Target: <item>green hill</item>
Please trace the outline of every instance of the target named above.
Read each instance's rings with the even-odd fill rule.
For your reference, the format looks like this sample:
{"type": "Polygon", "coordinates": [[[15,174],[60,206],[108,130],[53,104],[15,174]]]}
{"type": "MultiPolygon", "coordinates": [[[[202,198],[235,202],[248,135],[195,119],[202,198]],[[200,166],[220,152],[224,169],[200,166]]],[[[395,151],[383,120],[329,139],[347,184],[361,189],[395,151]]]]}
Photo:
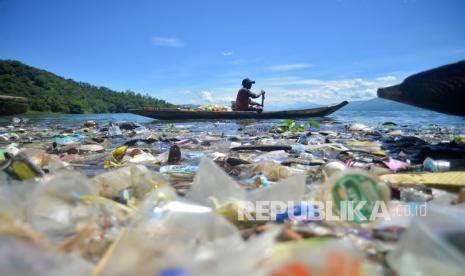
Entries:
{"type": "Polygon", "coordinates": [[[30,110],[44,112],[69,113],[103,113],[126,112],[131,108],[138,108],[146,106],[167,107],[175,106],[162,100],[130,91],[120,92],[114,91],[108,88],[95,86],[84,82],[77,82],[71,79],[66,79],[49,72],[26,65],[18,61],[6,60],[0,60],[0,95],[22,96],[28,98],[30,110]]]}

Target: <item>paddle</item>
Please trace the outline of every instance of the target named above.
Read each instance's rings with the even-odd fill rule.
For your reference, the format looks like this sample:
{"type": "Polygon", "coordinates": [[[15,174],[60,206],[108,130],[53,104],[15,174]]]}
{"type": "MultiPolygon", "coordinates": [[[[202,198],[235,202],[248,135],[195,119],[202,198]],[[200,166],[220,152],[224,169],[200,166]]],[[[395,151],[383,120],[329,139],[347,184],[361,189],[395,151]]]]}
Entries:
{"type": "Polygon", "coordinates": [[[263,112],[264,106],[264,101],[265,95],[263,92],[262,97],[262,103],[261,101],[262,110],[263,112]]]}

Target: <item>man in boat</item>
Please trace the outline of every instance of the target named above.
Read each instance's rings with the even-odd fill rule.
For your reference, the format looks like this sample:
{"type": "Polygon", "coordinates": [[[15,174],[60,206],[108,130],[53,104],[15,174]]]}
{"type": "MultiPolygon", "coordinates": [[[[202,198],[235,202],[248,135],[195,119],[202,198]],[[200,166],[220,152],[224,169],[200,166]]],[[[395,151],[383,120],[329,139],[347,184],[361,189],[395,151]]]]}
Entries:
{"type": "Polygon", "coordinates": [[[263,108],[263,106],[262,105],[251,100],[251,98],[258,98],[265,95],[265,91],[262,90],[259,94],[252,93],[250,89],[255,82],[247,78],[242,81],[242,88],[238,91],[236,100],[235,105],[235,111],[256,111],[261,112],[263,108]]]}

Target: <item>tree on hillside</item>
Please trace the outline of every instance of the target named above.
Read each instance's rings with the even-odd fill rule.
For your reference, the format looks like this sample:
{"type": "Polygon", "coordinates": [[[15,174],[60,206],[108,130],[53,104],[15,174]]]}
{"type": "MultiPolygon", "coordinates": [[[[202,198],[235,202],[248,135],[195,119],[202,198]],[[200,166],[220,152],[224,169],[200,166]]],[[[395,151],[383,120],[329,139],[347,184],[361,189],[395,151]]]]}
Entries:
{"type": "Polygon", "coordinates": [[[31,110],[47,112],[74,113],[95,113],[118,112],[126,112],[131,108],[140,108],[148,106],[161,107],[172,107],[174,105],[158,99],[129,90],[122,92],[114,91],[105,87],[100,87],[83,82],[77,82],[71,79],[66,79],[49,72],[26,65],[18,61],[6,60],[0,60],[0,94],[27,97],[31,110]]]}

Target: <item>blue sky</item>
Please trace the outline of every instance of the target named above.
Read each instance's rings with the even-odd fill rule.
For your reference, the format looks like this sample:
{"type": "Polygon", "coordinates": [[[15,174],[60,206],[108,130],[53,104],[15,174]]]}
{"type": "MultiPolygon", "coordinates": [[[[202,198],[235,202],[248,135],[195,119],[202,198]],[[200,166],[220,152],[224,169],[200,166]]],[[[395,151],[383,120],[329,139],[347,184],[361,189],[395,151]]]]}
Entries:
{"type": "Polygon", "coordinates": [[[360,100],[374,97],[378,87],[399,83],[410,74],[465,58],[465,0],[352,0],[248,1],[242,0],[218,1],[142,0],[138,1],[46,0],[38,1],[0,0],[0,59],[15,59],[69,78],[119,90],[129,89],[177,103],[215,103],[224,104],[233,99],[244,76],[258,81],[253,90],[267,90],[267,101],[270,105],[311,102],[325,104],[347,100],[360,100]]]}

